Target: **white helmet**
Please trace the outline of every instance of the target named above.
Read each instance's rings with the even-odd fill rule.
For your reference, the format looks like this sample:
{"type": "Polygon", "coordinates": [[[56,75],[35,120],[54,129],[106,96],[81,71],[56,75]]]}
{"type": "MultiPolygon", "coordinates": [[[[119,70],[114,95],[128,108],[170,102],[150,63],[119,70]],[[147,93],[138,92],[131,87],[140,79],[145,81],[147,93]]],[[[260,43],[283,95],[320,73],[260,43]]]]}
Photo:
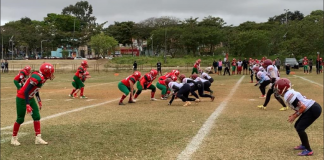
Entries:
{"type": "Polygon", "coordinates": [[[261,65],[259,68],[259,72],[260,71],[264,72],[264,69],[261,65]]]}
{"type": "Polygon", "coordinates": [[[211,67],[206,67],[205,70],[208,74],[211,70],[211,67]]]}

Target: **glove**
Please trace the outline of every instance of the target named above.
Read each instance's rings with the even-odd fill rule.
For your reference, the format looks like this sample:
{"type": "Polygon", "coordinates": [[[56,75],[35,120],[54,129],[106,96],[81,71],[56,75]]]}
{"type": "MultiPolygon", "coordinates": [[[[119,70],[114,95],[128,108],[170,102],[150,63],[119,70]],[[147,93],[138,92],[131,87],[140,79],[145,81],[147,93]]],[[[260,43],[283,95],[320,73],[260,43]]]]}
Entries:
{"type": "Polygon", "coordinates": [[[26,106],[26,110],[28,114],[32,114],[32,110],[33,110],[31,106],[28,104],[26,106]]]}
{"type": "Polygon", "coordinates": [[[257,83],[253,86],[258,86],[259,83],[257,83]]]}
{"type": "Polygon", "coordinates": [[[42,108],[42,102],[40,101],[38,102],[39,106],[40,111],[42,108]]]}
{"type": "Polygon", "coordinates": [[[171,103],[168,103],[168,105],[171,105],[171,103]]]}

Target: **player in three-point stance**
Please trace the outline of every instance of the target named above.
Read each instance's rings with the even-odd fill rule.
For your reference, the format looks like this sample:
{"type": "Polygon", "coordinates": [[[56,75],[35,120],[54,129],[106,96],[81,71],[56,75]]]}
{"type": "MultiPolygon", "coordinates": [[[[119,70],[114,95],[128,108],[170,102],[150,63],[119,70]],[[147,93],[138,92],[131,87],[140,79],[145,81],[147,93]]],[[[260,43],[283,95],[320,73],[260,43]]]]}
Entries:
{"type": "Polygon", "coordinates": [[[298,92],[291,88],[291,83],[289,79],[283,78],[276,82],[274,86],[275,90],[276,93],[283,97],[285,102],[287,103],[289,107],[296,111],[295,112],[295,113],[290,116],[289,117],[288,122],[293,123],[296,118],[299,117],[294,126],[298,134],[301,141],[301,145],[294,147],[295,150],[304,150],[297,155],[302,156],[308,156],[313,155],[313,152],[311,148],[309,143],[307,133],[304,131],[321,115],[322,109],[322,108],[318,103],[311,99],[308,99],[299,92],[298,92]]]}
{"type": "Polygon", "coordinates": [[[75,86],[76,90],[71,92],[69,95],[71,97],[73,97],[73,93],[78,91],[78,90],[82,91],[80,93],[80,98],[84,99],[88,98],[83,94],[84,92],[84,85],[82,81],[81,80],[83,75],[86,71],[88,67],[88,64],[86,60],[84,60],[81,62],[81,66],[79,66],[73,78],[74,82],[75,82],[75,86]]]}
{"type": "Polygon", "coordinates": [[[197,74],[193,74],[192,76],[191,74],[191,78],[195,81],[197,82],[201,81],[203,83],[203,87],[204,91],[206,91],[210,92],[210,96],[211,94],[212,96],[213,92],[210,88],[211,84],[210,81],[207,80],[199,77],[198,76],[197,74]]]}
{"type": "Polygon", "coordinates": [[[191,92],[191,88],[189,84],[187,82],[186,84],[180,83],[174,81],[173,82],[171,78],[167,78],[165,81],[165,82],[169,88],[173,91],[173,94],[171,99],[168,104],[169,105],[171,105],[176,96],[186,103],[182,106],[187,106],[191,104],[190,100],[191,101],[194,101],[199,102],[199,99],[190,98],[188,97],[190,92],[191,92]]]}
{"type": "Polygon", "coordinates": [[[11,144],[15,146],[19,146],[21,144],[18,142],[18,138],[17,136],[20,126],[24,121],[25,116],[26,112],[31,115],[34,121],[34,128],[36,137],[35,140],[35,144],[48,144],[48,142],[44,141],[41,137],[40,116],[39,111],[42,107],[42,103],[40,98],[39,91],[40,89],[48,79],[53,80],[54,78],[54,66],[49,63],[43,63],[40,67],[39,71],[37,73],[37,71],[32,73],[30,78],[28,78],[26,82],[22,88],[18,91],[16,99],[17,118],[15,123],[14,124],[13,129],[13,133],[11,141],[11,144]],[[34,96],[36,96],[38,102],[38,106],[34,98],[34,96]]]}
{"type": "Polygon", "coordinates": [[[118,85],[119,90],[123,92],[124,93],[121,98],[119,102],[119,105],[124,105],[123,100],[130,94],[129,100],[128,103],[135,103],[135,101],[133,99],[133,95],[135,91],[134,90],[134,86],[137,80],[138,81],[141,77],[141,73],[139,71],[135,71],[133,74],[120,81],[118,85]]]}
{"type": "Polygon", "coordinates": [[[161,89],[161,100],[167,100],[168,96],[169,95],[171,90],[167,88],[167,84],[166,86],[165,81],[168,78],[172,78],[173,81],[176,81],[177,75],[178,75],[181,73],[177,70],[173,70],[169,73],[164,74],[166,75],[160,76],[158,79],[158,83],[157,81],[156,86],[160,91],[161,89]]]}
{"type": "Polygon", "coordinates": [[[18,74],[16,75],[14,79],[14,83],[17,88],[17,93],[19,90],[24,84],[25,82],[28,78],[30,74],[31,68],[30,66],[25,66],[24,68],[20,70],[18,74]]]}
{"type": "Polygon", "coordinates": [[[153,69],[151,71],[147,73],[141,78],[140,79],[136,84],[137,88],[137,90],[133,100],[136,102],[137,97],[141,94],[142,90],[150,89],[151,91],[151,100],[154,101],[158,100],[154,98],[155,93],[156,91],[156,87],[152,84],[154,80],[155,80],[158,73],[157,70],[153,69]]]}

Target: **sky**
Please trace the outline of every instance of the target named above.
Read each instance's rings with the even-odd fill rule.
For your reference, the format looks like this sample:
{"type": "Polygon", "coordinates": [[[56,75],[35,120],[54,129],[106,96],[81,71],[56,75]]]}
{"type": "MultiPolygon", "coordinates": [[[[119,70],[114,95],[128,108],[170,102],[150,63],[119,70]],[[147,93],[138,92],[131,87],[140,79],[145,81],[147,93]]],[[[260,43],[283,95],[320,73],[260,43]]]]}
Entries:
{"type": "MultiPolygon", "coordinates": [[[[194,18],[199,17],[199,21],[208,16],[219,17],[223,19],[226,23],[226,25],[232,25],[236,26],[247,21],[253,21],[258,23],[267,21],[269,17],[271,17],[285,13],[284,9],[288,9],[292,12],[298,10],[306,16],[315,10],[323,10],[323,0],[194,0],[114,0],[87,0],[93,6],[93,14],[97,19],[97,23],[101,23],[108,21],[107,26],[115,22],[132,21],[137,23],[146,19],[153,17],[171,16],[183,20],[192,17],[194,18]]],[[[63,8],[72,4],[72,5],[81,0],[1,0],[1,26],[8,22],[18,20],[23,17],[28,17],[34,20],[42,20],[46,17],[48,13],[55,13],[60,14],[63,8]]]]}

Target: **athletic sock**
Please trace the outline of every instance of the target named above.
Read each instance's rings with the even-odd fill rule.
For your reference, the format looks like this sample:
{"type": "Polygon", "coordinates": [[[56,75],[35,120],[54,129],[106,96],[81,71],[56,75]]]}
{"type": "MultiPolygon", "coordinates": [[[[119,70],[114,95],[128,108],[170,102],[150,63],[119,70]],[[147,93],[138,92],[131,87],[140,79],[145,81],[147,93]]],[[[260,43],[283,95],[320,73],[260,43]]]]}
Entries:
{"type": "Polygon", "coordinates": [[[11,136],[17,136],[20,126],[20,124],[16,122],[14,124],[13,131],[13,135],[11,136]]]}
{"type": "Polygon", "coordinates": [[[38,136],[36,135],[41,134],[40,125],[40,121],[34,121],[34,125],[35,135],[38,136]]]}
{"type": "Polygon", "coordinates": [[[121,100],[120,98],[120,102],[121,104],[126,97],[126,95],[122,95],[121,100]]]}

